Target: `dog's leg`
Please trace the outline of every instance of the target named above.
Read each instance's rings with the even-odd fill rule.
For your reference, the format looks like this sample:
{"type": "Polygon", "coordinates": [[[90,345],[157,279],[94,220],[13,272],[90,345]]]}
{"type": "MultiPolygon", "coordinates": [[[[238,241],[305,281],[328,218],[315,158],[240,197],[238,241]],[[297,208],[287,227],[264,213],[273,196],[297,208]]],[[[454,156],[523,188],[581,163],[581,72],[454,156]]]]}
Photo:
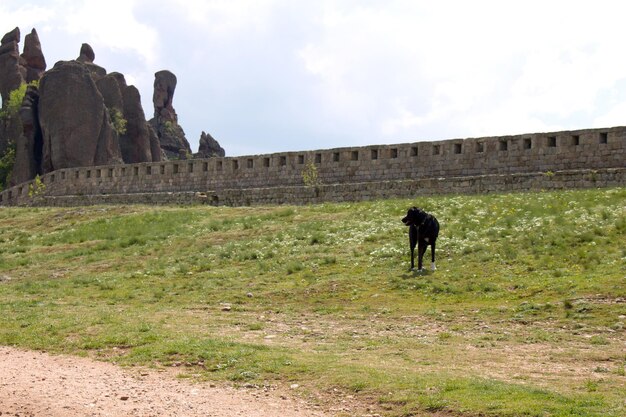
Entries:
{"type": "Polygon", "coordinates": [[[411,266],[410,270],[414,270],[414,256],[415,248],[417,244],[417,228],[413,225],[412,224],[409,228],[409,238],[411,254],[411,266]]]}
{"type": "Polygon", "coordinates": [[[434,271],[436,270],[435,257],[435,241],[433,241],[431,245],[431,270],[434,271]]]}
{"type": "Polygon", "coordinates": [[[425,243],[420,240],[418,244],[418,270],[422,272],[423,261],[423,257],[425,253],[427,246],[425,243]]]}

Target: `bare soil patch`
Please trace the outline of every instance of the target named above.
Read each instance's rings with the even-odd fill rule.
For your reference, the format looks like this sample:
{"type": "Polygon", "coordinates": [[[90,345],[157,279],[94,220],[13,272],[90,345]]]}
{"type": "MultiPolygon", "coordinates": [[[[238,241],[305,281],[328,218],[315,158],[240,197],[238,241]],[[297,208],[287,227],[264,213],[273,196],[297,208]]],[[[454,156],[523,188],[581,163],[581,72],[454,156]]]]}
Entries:
{"type": "Polygon", "coordinates": [[[20,350],[8,347],[0,347],[0,416],[22,417],[35,416],[63,417],[106,416],[203,416],[224,417],[239,416],[262,417],[278,416],[287,417],[325,416],[330,415],[301,400],[280,391],[244,390],[204,383],[196,383],[177,379],[166,373],[144,368],[121,368],[112,364],[83,358],[20,350]]]}

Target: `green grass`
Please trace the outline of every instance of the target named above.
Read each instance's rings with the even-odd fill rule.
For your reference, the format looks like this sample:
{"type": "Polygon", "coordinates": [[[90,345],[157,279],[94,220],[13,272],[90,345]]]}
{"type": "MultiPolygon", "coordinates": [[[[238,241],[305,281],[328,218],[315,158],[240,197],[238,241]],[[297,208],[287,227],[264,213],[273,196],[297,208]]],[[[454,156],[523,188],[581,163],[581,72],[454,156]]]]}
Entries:
{"type": "Polygon", "coordinates": [[[445,197],[292,207],[235,208],[118,206],[74,208],[1,208],[0,218],[0,344],[89,356],[125,365],[176,366],[195,379],[286,386],[296,382],[302,395],[331,407],[346,401],[354,408],[346,416],[370,411],[392,416],[435,415],[496,416],[620,416],[626,414],[626,352],[626,189],[445,197]],[[399,220],[414,203],[435,214],[442,225],[438,248],[438,271],[419,274],[408,270],[408,232],[399,220]]]}

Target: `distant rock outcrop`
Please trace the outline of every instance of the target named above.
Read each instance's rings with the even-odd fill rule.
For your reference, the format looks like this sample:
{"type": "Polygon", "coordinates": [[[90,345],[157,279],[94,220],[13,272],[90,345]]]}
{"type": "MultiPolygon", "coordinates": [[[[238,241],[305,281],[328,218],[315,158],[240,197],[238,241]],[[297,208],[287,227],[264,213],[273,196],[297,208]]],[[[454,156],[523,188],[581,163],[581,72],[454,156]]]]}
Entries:
{"type": "MultiPolygon", "coordinates": [[[[173,97],[177,82],[176,75],[166,70],[155,73],[153,101],[154,117],[147,123],[138,89],[127,84],[123,74],[115,72],[108,74],[104,68],[94,63],[95,55],[93,48],[87,43],[82,44],[78,58],[72,61],[60,61],[50,70],[46,72],[46,62],[37,32],[34,28],[25,38],[23,54],[19,55],[20,29],[16,28],[3,36],[0,42],[0,92],[3,102],[3,112],[0,118],[0,158],[14,144],[16,152],[12,185],[33,179],[37,175],[47,173],[57,169],[123,163],[157,162],[168,158],[185,159],[191,155],[190,147],[173,106],[173,97]],[[29,84],[18,112],[14,104],[10,113],[4,111],[12,91],[38,80],[40,84],[29,84]]],[[[224,156],[224,151],[210,135],[202,132],[199,156],[203,157],[224,156]]]]}
{"type": "Polygon", "coordinates": [[[178,118],[173,106],[173,97],[177,82],[176,76],[169,71],[164,70],[155,73],[153,100],[154,108],[154,118],[150,120],[150,124],[154,129],[160,142],[160,146],[169,158],[180,158],[181,153],[186,154],[191,154],[191,149],[189,144],[185,137],[184,131],[178,123],[178,118]]]}
{"type": "Polygon", "coordinates": [[[225,151],[213,137],[209,134],[202,131],[201,136],[199,142],[199,149],[196,155],[201,158],[216,157],[225,157],[225,151]]]}
{"type": "Polygon", "coordinates": [[[23,56],[18,56],[19,28],[4,35],[2,49],[10,59],[8,69],[0,70],[0,79],[7,95],[26,81],[37,80],[43,74],[39,89],[33,85],[28,87],[19,115],[1,123],[0,134],[5,150],[8,142],[15,143],[16,157],[11,183],[15,184],[32,179],[38,174],[45,173],[61,168],[110,164],[160,161],[163,157],[156,134],[150,127],[145,118],[138,90],[133,86],[128,86],[123,75],[115,72],[107,75],[106,70],[94,63],[95,54],[89,44],[83,44],[78,58],[73,61],[62,61],[56,64],[52,70],[45,72],[45,61],[35,29],[27,36],[23,56]]]}
{"type": "Polygon", "coordinates": [[[110,122],[110,117],[103,98],[87,67],[78,61],[60,61],[43,76],[40,83],[39,116],[43,137],[42,171],[45,173],[62,168],[122,163],[118,137],[110,122]]]}

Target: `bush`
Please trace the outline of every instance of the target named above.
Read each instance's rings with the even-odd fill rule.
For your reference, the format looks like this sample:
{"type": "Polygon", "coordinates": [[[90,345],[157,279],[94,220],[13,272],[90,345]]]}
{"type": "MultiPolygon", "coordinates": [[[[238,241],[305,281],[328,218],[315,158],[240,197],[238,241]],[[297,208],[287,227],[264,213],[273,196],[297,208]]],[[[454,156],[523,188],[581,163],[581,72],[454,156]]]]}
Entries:
{"type": "Polygon", "coordinates": [[[321,182],[318,175],[317,167],[311,162],[309,162],[304,169],[301,174],[304,183],[306,187],[313,186],[320,186],[321,182]]]}
{"type": "Polygon", "coordinates": [[[27,86],[33,86],[38,87],[40,81],[36,80],[27,84],[23,83],[16,89],[10,92],[9,97],[6,103],[3,103],[3,107],[0,111],[0,118],[6,120],[6,119],[16,117],[22,104],[26,92],[27,86]]]}
{"type": "Polygon", "coordinates": [[[111,122],[114,128],[118,135],[122,135],[126,133],[127,120],[123,116],[122,112],[116,108],[110,108],[109,111],[111,119],[111,122]]]}
{"type": "Polygon", "coordinates": [[[163,129],[164,133],[171,136],[175,136],[176,134],[176,130],[175,126],[177,126],[171,121],[165,121],[163,125],[163,129]]]}
{"type": "Polygon", "coordinates": [[[4,154],[0,159],[0,191],[5,189],[11,177],[12,172],[15,160],[15,145],[11,143],[4,154]]]}

